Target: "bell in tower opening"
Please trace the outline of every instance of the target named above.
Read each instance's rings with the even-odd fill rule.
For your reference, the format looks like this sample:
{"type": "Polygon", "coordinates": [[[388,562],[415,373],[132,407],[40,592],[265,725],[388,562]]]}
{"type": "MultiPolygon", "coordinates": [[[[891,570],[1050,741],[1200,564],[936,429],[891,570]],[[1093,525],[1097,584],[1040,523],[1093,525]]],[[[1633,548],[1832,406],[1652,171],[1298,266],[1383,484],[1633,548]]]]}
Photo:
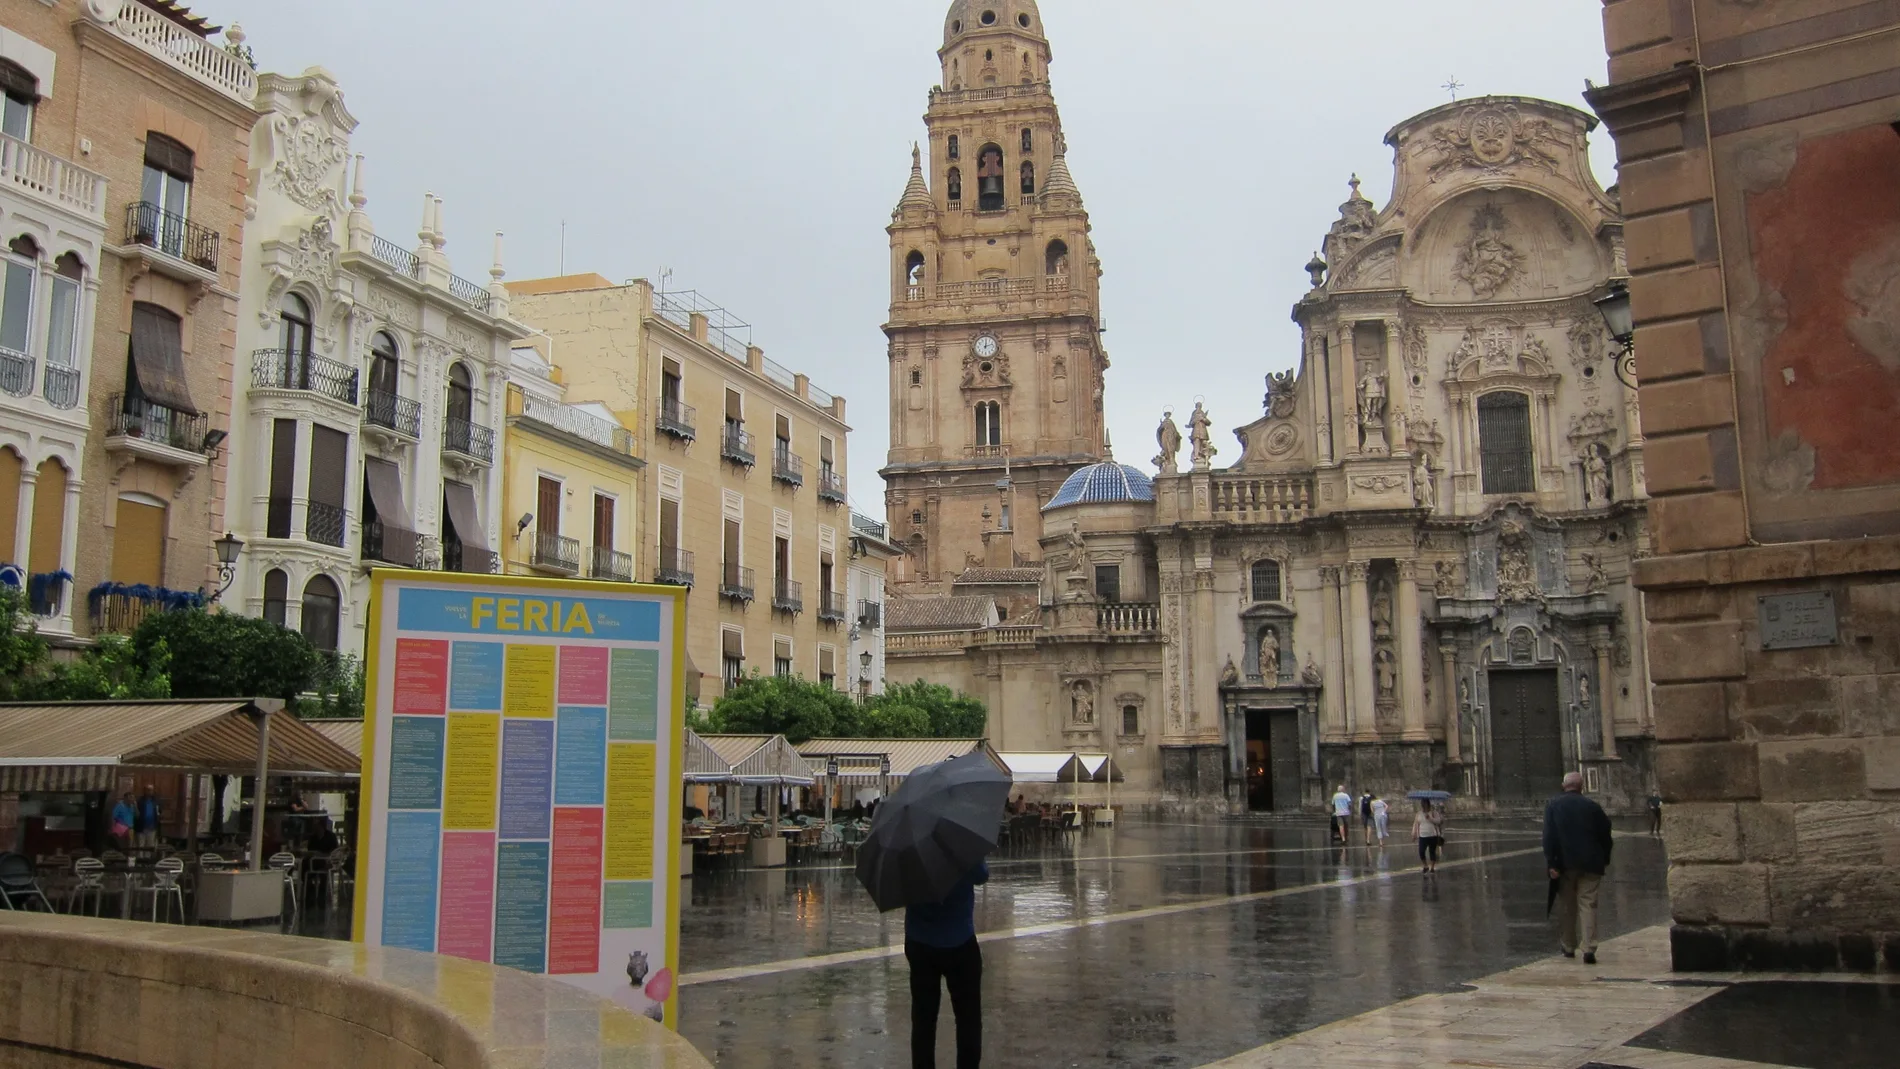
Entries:
{"type": "Polygon", "coordinates": [[[1004,167],[1002,150],[994,144],[984,146],[980,153],[978,166],[979,198],[978,208],[982,211],[995,211],[1004,209],[1004,167]]]}

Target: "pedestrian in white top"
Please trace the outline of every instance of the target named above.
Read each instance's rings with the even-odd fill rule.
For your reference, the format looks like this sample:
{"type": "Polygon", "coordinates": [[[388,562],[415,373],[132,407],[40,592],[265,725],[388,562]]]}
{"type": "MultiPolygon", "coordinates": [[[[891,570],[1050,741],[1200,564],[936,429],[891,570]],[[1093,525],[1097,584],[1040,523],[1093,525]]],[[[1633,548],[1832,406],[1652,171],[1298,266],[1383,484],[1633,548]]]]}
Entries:
{"type": "Polygon", "coordinates": [[[1383,847],[1388,837],[1388,818],[1389,814],[1388,805],[1381,797],[1375,794],[1372,800],[1371,805],[1375,829],[1379,845],[1383,847]]]}
{"type": "Polygon", "coordinates": [[[1346,792],[1344,786],[1340,784],[1331,800],[1333,813],[1332,826],[1334,842],[1347,843],[1353,803],[1352,796],[1346,792]]]}

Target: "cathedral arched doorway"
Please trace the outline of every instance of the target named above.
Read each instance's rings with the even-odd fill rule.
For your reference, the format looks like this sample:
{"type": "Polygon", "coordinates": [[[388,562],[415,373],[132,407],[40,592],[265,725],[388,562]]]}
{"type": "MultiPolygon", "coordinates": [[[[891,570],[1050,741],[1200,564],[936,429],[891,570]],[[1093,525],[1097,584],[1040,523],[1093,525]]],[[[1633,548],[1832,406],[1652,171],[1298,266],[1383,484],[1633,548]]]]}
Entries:
{"type": "Polygon", "coordinates": [[[1498,805],[1520,805],[1540,801],[1558,792],[1565,769],[1557,673],[1555,669],[1517,669],[1489,671],[1490,731],[1493,796],[1498,805]]]}
{"type": "Polygon", "coordinates": [[[1255,812],[1290,812],[1300,809],[1302,788],[1302,755],[1298,709],[1249,709],[1245,711],[1245,777],[1246,809],[1255,812]]]}

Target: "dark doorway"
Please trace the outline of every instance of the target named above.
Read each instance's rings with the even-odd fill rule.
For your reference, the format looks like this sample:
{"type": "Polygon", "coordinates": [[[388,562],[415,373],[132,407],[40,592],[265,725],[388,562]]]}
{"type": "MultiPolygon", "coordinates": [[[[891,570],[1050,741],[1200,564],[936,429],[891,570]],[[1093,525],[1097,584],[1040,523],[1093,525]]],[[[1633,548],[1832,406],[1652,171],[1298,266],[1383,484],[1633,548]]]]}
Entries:
{"type": "Polygon", "coordinates": [[[1301,765],[1297,711],[1293,710],[1246,710],[1246,776],[1248,807],[1250,811],[1295,811],[1299,808],[1301,792],[1301,765]]]}
{"type": "Polygon", "coordinates": [[[1556,672],[1552,670],[1496,671],[1489,673],[1494,798],[1501,803],[1539,801],[1558,792],[1564,770],[1556,672]]]}

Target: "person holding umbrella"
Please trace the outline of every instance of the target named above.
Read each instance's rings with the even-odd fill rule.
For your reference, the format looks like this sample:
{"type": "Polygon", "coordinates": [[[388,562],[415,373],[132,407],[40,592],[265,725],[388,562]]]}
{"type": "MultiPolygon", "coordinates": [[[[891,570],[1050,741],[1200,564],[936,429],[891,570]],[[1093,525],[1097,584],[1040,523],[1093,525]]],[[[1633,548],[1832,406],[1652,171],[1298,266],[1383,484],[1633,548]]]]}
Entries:
{"type": "Polygon", "coordinates": [[[974,928],[975,887],[989,879],[984,859],[996,846],[1012,779],[980,752],[917,770],[880,806],[858,854],[855,873],[881,911],[906,908],[905,956],[911,970],[912,1016],[911,1059],[914,1069],[934,1069],[937,1025],[943,988],[948,986],[955,1022],[958,1069],[977,1069],[981,1055],[981,955],[974,928]]]}

